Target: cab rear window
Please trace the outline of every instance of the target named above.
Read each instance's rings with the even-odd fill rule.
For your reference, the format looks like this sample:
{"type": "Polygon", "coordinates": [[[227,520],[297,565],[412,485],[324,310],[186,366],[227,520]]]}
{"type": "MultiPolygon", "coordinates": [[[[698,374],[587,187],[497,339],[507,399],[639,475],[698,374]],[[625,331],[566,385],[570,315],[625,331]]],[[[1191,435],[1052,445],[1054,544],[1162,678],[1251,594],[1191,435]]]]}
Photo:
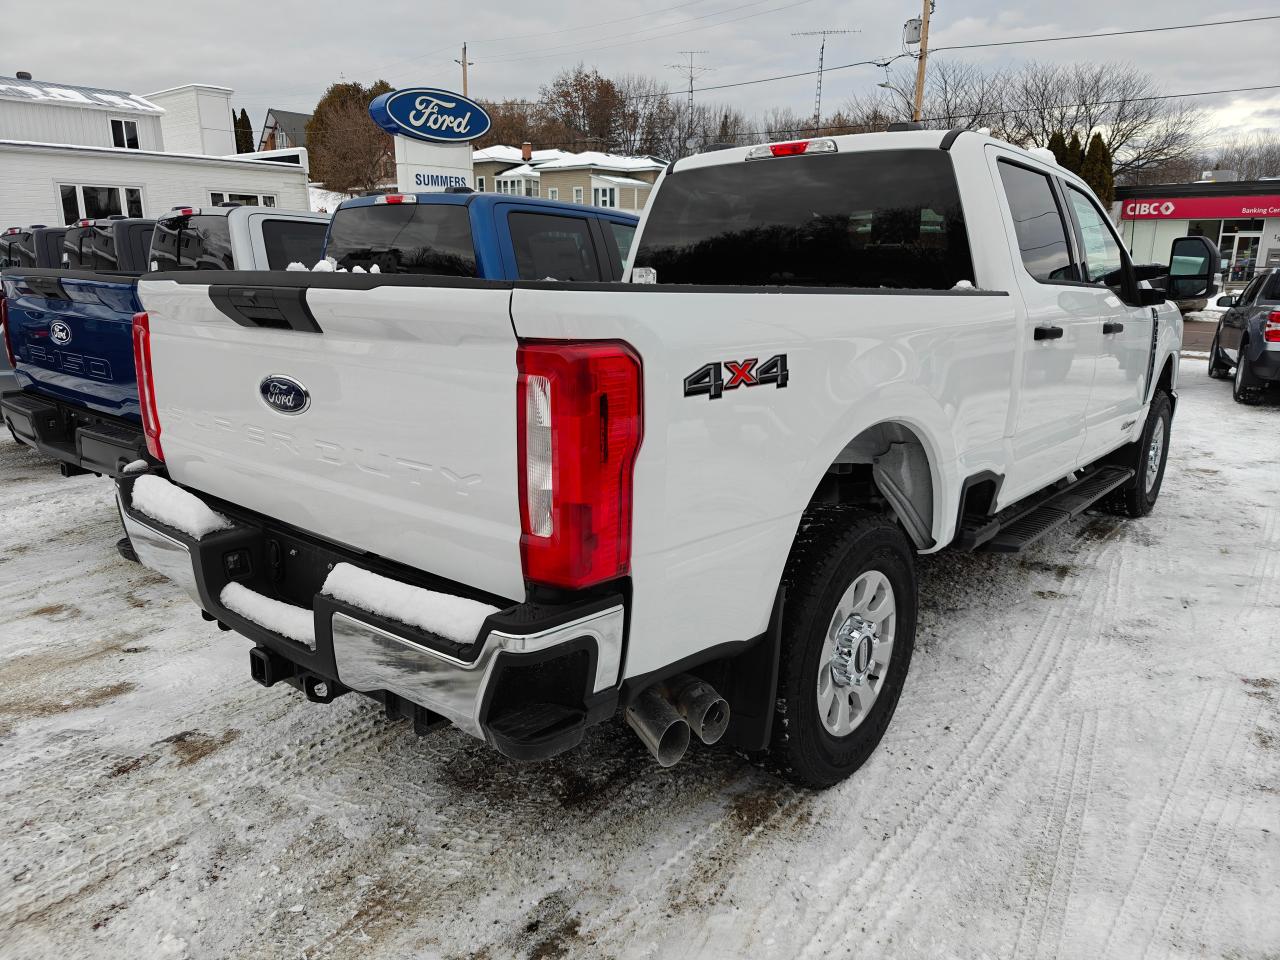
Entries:
{"type": "Polygon", "coordinates": [[[324,221],[297,221],[277,219],[268,219],[263,222],[262,234],[269,270],[286,270],[290,263],[299,262],[309,267],[321,259],[327,225],[324,221]]]}
{"type": "Polygon", "coordinates": [[[150,267],[156,271],[234,270],[234,261],[228,219],[225,215],[198,215],[168,218],[157,222],[151,241],[150,252],[150,267]]]}
{"type": "Polygon", "coordinates": [[[367,270],[376,265],[381,273],[474,277],[478,273],[468,210],[465,206],[450,204],[374,204],[342,208],[334,214],[325,251],[326,256],[335,259],[338,267],[350,270],[357,266],[367,270]]]}
{"type": "Polygon", "coordinates": [[[119,269],[115,241],[115,231],[112,225],[69,227],[63,240],[62,255],[62,266],[68,269],[101,272],[113,272],[119,269]]]}
{"type": "Polygon", "coordinates": [[[655,268],[658,284],[790,285],[863,288],[950,289],[962,280],[973,282],[974,275],[960,198],[949,153],[938,150],[913,149],[793,156],[729,163],[671,174],[656,194],[636,253],[635,266],[655,268]]]}

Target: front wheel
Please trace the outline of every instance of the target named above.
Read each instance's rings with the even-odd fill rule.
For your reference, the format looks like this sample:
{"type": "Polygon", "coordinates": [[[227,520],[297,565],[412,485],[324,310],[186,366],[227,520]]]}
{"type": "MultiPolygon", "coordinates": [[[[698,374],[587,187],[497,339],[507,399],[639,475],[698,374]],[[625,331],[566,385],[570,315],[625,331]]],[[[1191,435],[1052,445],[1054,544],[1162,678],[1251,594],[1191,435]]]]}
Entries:
{"type": "Polygon", "coordinates": [[[862,510],[826,508],[806,515],[788,564],[786,579],[788,584],[771,755],[786,779],[814,789],[833,785],[856,771],[874,751],[892,718],[908,672],[914,644],[917,606],[917,586],[913,548],[899,525],[890,517],[862,510]]]}
{"type": "Polygon", "coordinates": [[[1114,513],[1135,518],[1146,516],[1152,511],[1160,492],[1166,467],[1171,429],[1172,407],[1169,395],[1158,389],[1152,399],[1141,438],[1134,446],[1134,459],[1130,462],[1135,470],[1135,476],[1118,494],[1109,505],[1114,513]]]}
{"type": "Polygon", "coordinates": [[[1212,379],[1224,380],[1229,379],[1231,372],[1231,365],[1223,362],[1219,344],[1219,333],[1216,331],[1209,353],[1208,374],[1212,379]]]}

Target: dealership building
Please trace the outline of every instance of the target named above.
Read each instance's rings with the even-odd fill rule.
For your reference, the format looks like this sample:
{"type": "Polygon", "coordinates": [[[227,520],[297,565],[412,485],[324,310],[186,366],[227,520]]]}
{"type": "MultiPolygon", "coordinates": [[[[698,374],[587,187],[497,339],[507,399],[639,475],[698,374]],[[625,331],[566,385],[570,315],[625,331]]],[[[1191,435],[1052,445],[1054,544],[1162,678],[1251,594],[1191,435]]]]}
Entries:
{"type": "Polygon", "coordinates": [[[1280,178],[1249,181],[1223,179],[1185,184],[1165,184],[1116,187],[1116,215],[1124,239],[1137,263],[1167,262],[1172,240],[1183,235],[1206,236],[1218,246],[1222,259],[1223,278],[1226,289],[1233,292],[1243,288],[1259,269],[1280,267],[1280,178]]]}
{"type": "Polygon", "coordinates": [[[236,155],[229,88],[205,84],[190,84],[141,96],[120,90],[46,82],[21,73],[14,77],[0,76],[0,226],[61,225],[79,219],[118,215],[155,217],[174,206],[230,202],[308,210],[306,150],[297,148],[236,155]]]}

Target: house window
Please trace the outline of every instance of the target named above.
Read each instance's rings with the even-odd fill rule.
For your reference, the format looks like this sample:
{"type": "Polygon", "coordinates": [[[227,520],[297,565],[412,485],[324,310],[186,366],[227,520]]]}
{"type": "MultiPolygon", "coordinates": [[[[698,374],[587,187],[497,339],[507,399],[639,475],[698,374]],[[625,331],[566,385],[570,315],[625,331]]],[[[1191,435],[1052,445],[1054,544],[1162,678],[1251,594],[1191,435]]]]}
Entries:
{"type": "Polygon", "coordinates": [[[477,192],[485,192],[485,176],[478,176],[476,179],[476,185],[477,192]]]}
{"type": "Polygon", "coordinates": [[[245,206],[259,206],[272,207],[276,206],[276,196],[268,194],[256,194],[225,192],[212,192],[209,194],[211,204],[216,206],[225,203],[233,203],[245,206]]]}
{"type": "Polygon", "coordinates": [[[559,193],[558,188],[552,187],[548,188],[547,199],[552,200],[559,200],[559,193]]]}
{"type": "Polygon", "coordinates": [[[121,215],[132,217],[142,217],[144,213],[140,188],[132,187],[58,184],[64,223],[71,223],[79,219],[93,219],[121,215]]]}
{"type": "Polygon", "coordinates": [[[526,180],[524,184],[524,195],[527,197],[539,197],[539,182],[531,180],[526,180]]]}
{"type": "Polygon", "coordinates": [[[113,145],[118,148],[139,149],[137,121],[117,118],[110,119],[113,145]]]}
{"type": "Polygon", "coordinates": [[[604,207],[617,208],[617,190],[613,187],[605,188],[597,187],[593,187],[593,205],[599,207],[604,207]]]}
{"type": "Polygon", "coordinates": [[[580,204],[584,202],[584,188],[576,185],[573,189],[573,202],[580,204]]]}

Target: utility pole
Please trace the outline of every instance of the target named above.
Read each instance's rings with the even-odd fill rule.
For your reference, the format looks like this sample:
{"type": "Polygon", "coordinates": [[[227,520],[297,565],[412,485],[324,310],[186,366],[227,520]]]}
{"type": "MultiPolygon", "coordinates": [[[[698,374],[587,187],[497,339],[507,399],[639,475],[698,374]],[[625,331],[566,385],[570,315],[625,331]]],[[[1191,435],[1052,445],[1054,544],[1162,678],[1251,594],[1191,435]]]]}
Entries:
{"type": "Polygon", "coordinates": [[[928,37],[930,17],[934,7],[934,0],[923,0],[921,24],[920,46],[914,95],[913,120],[917,122],[922,121],[922,108],[925,82],[928,47],[928,37]]]}
{"type": "Polygon", "coordinates": [[[706,50],[679,50],[679,55],[688,57],[688,63],[667,65],[671,69],[677,70],[686,76],[688,86],[686,136],[686,147],[692,151],[692,139],[694,96],[694,80],[714,68],[703,66],[695,66],[694,59],[696,55],[703,55],[710,52],[706,50]]]}
{"type": "Polygon", "coordinates": [[[821,110],[822,88],[826,37],[832,35],[843,35],[861,32],[857,30],[841,29],[794,32],[790,36],[799,37],[821,36],[821,41],[818,62],[818,67],[815,100],[814,123],[814,134],[819,132],[821,121],[821,110]]]}
{"type": "Polygon", "coordinates": [[[474,61],[469,61],[467,57],[467,44],[464,42],[462,46],[462,55],[460,60],[453,61],[461,65],[462,73],[462,92],[464,96],[468,96],[468,66],[474,65],[474,61]]]}

